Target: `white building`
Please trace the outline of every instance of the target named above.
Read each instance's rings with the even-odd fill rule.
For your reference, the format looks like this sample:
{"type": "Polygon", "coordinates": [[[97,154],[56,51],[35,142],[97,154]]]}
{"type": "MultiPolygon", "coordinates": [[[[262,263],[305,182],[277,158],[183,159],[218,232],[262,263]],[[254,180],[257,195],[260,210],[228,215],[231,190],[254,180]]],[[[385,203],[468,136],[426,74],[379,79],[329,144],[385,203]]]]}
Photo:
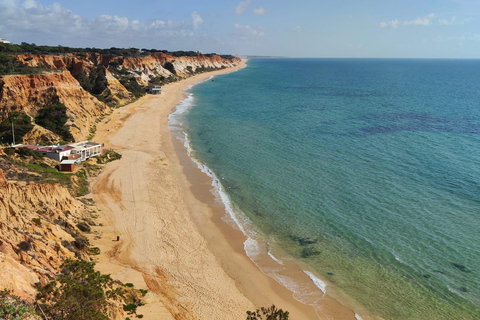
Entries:
{"type": "Polygon", "coordinates": [[[9,44],[11,42],[0,38],[0,43],[5,43],[9,44]]]}
{"type": "Polygon", "coordinates": [[[161,94],[162,92],[162,87],[160,86],[154,85],[150,85],[146,88],[146,92],[152,94],[161,94]]]}
{"type": "Polygon", "coordinates": [[[90,158],[101,154],[102,150],[102,146],[100,143],[89,141],[84,141],[80,142],[74,143],[68,145],[68,147],[72,148],[71,151],[72,154],[77,154],[79,155],[79,159],[80,161],[84,161],[90,158]]]}

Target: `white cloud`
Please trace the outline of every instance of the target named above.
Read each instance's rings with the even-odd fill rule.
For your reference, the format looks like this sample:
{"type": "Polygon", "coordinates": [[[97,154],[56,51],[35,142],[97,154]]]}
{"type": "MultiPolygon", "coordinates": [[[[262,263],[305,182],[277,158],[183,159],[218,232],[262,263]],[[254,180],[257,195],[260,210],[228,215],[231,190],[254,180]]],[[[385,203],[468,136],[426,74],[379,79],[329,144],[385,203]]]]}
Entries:
{"type": "Polygon", "coordinates": [[[428,26],[435,24],[440,25],[444,25],[463,24],[469,21],[468,18],[458,22],[454,15],[450,20],[446,19],[439,19],[435,22],[434,18],[437,16],[433,13],[430,14],[411,20],[407,20],[401,21],[398,19],[387,21],[380,22],[379,25],[382,28],[390,28],[395,29],[402,25],[428,26]]]}
{"type": "Polygon", "coordinates": [[[303,30],[304,29],[300,26],[296,26],[293,30],[293,31],[298,32],[302,32],[303,30]]]}
{"type": "Polygon", "coordinates": [[[254,9],[254,13],[258,15],[264,15],[266,11],[265,10],[261,5],[259,8],[254,9]]]}
{"type": "Polygon", "coordinates": [[[150,25],[151,28],[161,28],[165,27],[166,23],[165,21],[158,19],[153,21],[152,21],[150,25]]]}
{"type": "Polygon", "coordinates": [[[37,7],[37,3],[33,0],[27,0],[21,5],[26,9],[28,9],[37,7]]]}
{"type": "Polygon", "coordinates": [[[251,3],[251,0],[247,0],[240,2],[235,9],[235,13],[238,15],[239,15],[243,14],[248,7],[251,3]]]}
{"type": "Polygon", "coordinates": [[[193,28],[196,29],[203,23],[203,20],[201,16],[195,11],[191,14],[192,20],[193,28]]]}
{"type": "Polygon", "coordinates": [[[261,37],[265,35],[264,28],[262,27],[253,27],[249,25],[241,25],[237,23],[234,26],[236,29],[241,31],[244,38],[249,37],[261,37]]]}
{"type": "Polygon", "coordinates": [[[426,26],[430,26],[432,23],[432,19],[436,16],[434,15],[436,14],[432,13],[428,15],[423,17],[419,17],[413,20],[409,21],[404,21],[403,24],[406,25],[413,25],[426,26]]]}
{"type": "Polygon", "coordinates": [[[450,20],[446,19],[439,19],[438,22],[439,25],[464,25],[469,23],[474,19],[472,18],[463,18],[465,19],[458,20],[456,16],[452,16],[452,17],[450,20]]]}
{"type": "Polygon", "coordinates": [[[131,25],[133,30],[136,30],[134,31],[140,30],[141,26],[141,25],[140,21],[136,20],[132,20],[131,25]]]}
{"type": "Polygon", "coordinates": [[[160,19],[143,21],[135,20],[130,20],[126,17],[106,15],[101,15],[92,19],[87,19],[75,14],[70,10],[57,3],[45,5],[35,0],[0,0],[0,30],[3,38],[17,42],[33,42],[39,44],[48,44],[52,45],[59,44],[73,46],[94,46],[99,47],[122,46],[131,46],[140,43],[160,43],[164,44],[170,41],[177,43],[183,38],[191,37],[191,32],[198,28],[203,23],[203,19],[199,13],[195,12],[191,14],[191,22],[169,20],[165,21],[160,19]]]}
{"type": "Polygon", "coordinates": [[[391,28],[395,29],[398,28],[399,22],[399,20],[397,19],[394,20],[386,22],[381,22],[380,25],[381,28],[391,28]]]}
{"type": "Polygon", "coordinates": [[[82,23],[82,18],[74,14],[69,10],[56,3],[49,6],[45,6],[39,2],[32,0],[27,0],[22,2],[19,0],[4,0],[0,2],[0,30],[4,30],[8,33],[17,32],[26,32],[30,31],[33,34],[62,32],[67,33],[73,30],[77,30],[82,23]]]}
{"type": "Polygon", "coordinates": [[[467,34],[463,35],[463,36],[466,40],[475,41],[480,41],[480,34],[472,34],[471,33],[467,34]]]}
{"type": "Polygon", "coordinates": [[[124,32],[129,28],[130,23],[128,18],[124,17],[104,15],[102,15],[97,18],[93,20],[92,24],[96,26],[99,30],[103,30],[110,34],[114,34],[119,31],[124,32]]]}
{"type": "Polygon", "coordinates": [[[456,16],[453,16],[450,20],[446,19],[439,19],[438,22],[440,25],[452,25],[456,23],[456,16]]]}
{"type": "Polygon", "coordinates": [[[480,41],[480,34],[469,33],[465,33],[461,35],[438,35],[432,38],[432,42],[443,43],[450,43],[459,46],[463,46],[464,42],[472,41],[476,42],[480,41]]]}

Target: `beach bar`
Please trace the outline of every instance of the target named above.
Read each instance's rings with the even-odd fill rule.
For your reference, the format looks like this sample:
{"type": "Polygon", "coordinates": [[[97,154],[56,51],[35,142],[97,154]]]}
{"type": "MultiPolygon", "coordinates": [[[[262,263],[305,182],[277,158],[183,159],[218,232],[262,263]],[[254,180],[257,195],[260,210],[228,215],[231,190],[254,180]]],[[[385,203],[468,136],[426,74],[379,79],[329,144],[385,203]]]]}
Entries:
{"type": "Polygon", "coordinates": [[[72,148],[71,153],[80,155],[79,156],[79,160],[83,162],[84,161],[92,157],[94,157],[100,155],[102,151],[102,145],[99,143],[91,141],[83,141],[81,142],[73,143],[68,146],[72,148]]]}
{"type": "Polygon", "coordinates": [[[146,87],[146,92],[152,94],[161,94],[162,92],[162,87],[160,86],[152,85],[148,85],[150,86],[146,87]]]}

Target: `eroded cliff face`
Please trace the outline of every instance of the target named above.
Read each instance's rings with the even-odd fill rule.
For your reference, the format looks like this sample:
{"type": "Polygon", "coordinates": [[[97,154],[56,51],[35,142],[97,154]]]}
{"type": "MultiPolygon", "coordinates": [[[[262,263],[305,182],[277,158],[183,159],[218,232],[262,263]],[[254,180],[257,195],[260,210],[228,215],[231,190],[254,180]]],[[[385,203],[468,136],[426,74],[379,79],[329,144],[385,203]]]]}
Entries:
{"type": "Polygon", "coordinates": [[[162,53],[158,53],[151,56],[136,58],[126,58],[119,60],[120,66],[137,73],[140,73],[138,81],[145,85],[154,77],[177,78],[183,79],[201,71],[221,69],[237,65],[240,61],[240,59],[227,60],[215,55],[211,57],[204,56],[186,57],[175,57],[162,53]],[[166,68],[168,62],[173,65],[175,72],[173,72],[166,68]]]}
{"type": "MultiPolygon", "coordinates": [[[[39,109],[58,103],[63,103],[67,108],[67,113],[69,120],[66,124],[70,126],[70,131],[76,141],[86,139],[95,124],[103,114],[109,112],[110,108],[128,103],[138,97],[138,90],[152,82],[164,83],[186,78],[200,72],[225,68],[234,66],[239,63],[241,59],[236,58],[229,60],[216,55],[210,56],[175,57],[164,53],[160,52],[151,55],[133,57],[113,56],[90,53],[81,55],[70,54],[53,56],[47,55],[21,55],[15,56],[18,60],[31,67],[38,67],[52,71],[33,75],[8,75],[0,78],[0,120],[6,119],[15,111],[26,112],[33,120],[39,109]]],[[[35,143],[40,139],[38,127],[36,132],[26,135],[23,143],[35,143]]],[[[48,137],[53,137],[51,131],[48,137]]]]}
{"type": "MultiPolygon", "coordinates": [[[[82,88],[77,80],[67,71],[54,72],[38,75],[11,75],[0,78],[0,105],[3,110],[3,118],[7,118],[12,112],[17,111],[25,112],[33,118],[42,107],[58,103],[63,103],[67,108],[67,114],[69,118],[67,124],[71,126],[70,130],[75,139],[79,140],[88,136],[89,128],[95,124],[99,117],[109,110],[108,106],[86,91],[82,88]]],[[[25,142],[35,143],[35,141],[27,141],[25,142]]]]}
{"type": "Polygon", "coordinates": [[[59,267],[65,259],[75,257],[74,253],[67,248],[76,240],[72,235],[80,232],[75,225],[81,219],[84,209],[81,203],[73,198],[68,191],[59,184],[24,184],[6,181],[4,170],[0,170],[0,289],[6,288],[13,290],[14,294],[30,301],[34,298],[35,291],[34,284],[38,282],[46,282],[49,276],[52,277],[57,274],[59,267]]]}

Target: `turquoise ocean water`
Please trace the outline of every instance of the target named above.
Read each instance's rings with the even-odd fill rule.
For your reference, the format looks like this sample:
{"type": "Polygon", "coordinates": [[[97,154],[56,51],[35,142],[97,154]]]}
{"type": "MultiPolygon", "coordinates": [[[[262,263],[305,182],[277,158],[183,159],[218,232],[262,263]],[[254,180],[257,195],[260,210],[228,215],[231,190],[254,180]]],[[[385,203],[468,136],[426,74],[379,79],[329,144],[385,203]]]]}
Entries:
{"type": "MultiPolygon", "coordinates": [[[[331,284],[375,314],[390,319],[480,319],[480,61],[474,60],[290,59],[267,60],[249,60],[247,68],[197,85],[187,91],[188,97],[170,117],[171,128],[179,138],[183,139],[200,166],[216,180],[218,197],[226,203],[232,217],[250,237],[245,247],[251,257],[263,241],[270,257],[280,264],[293,257],[307,264],[318,276],[308,273],[320,290],[325,290],[325,282],[331,284]]],[[[293,283],[285,282],[301,298],[302,293],[293,283]]]]}

